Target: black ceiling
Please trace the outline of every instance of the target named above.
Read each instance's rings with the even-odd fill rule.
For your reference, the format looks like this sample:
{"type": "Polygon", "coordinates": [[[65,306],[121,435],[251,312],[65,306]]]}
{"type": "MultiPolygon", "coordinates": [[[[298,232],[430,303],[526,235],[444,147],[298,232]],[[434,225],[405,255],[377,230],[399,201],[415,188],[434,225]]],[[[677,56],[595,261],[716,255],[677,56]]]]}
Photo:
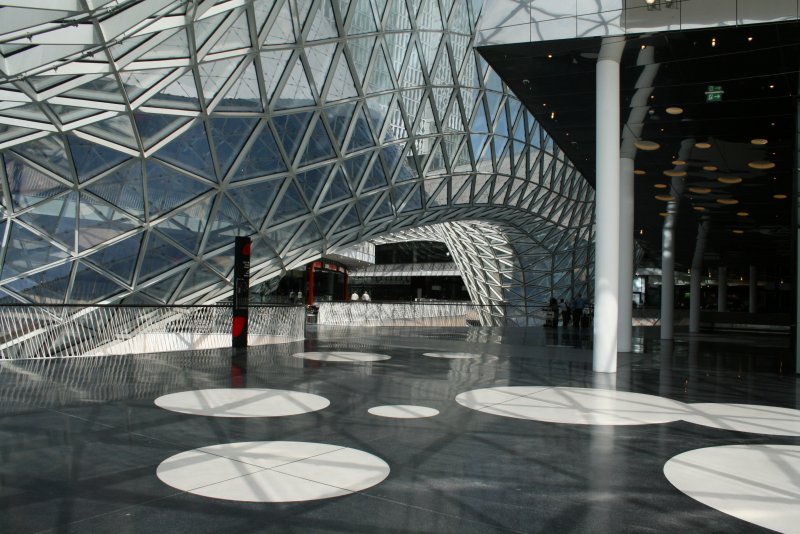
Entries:
{"type": "MultiPolygon", "coordinates": [[[[636,151],[635,168],[646,173],[635,176],[636,198],[635,219],[636,237],[658,264],[665,202],[654,197],[669,192],[654,185],[672,183],[662,172],[673,168],[682,141],[709,142],[711,149],[691,148],[678,222],[677,261],[685,266],[691,263],[699,220],[707,217],[711,224],[706,256],[707,264],[745,265],[756,264],[780,277],[790,273],[792,240],[790,229],[793,192],[798,74],[800,63],[800,23],[779,23],[628,36],[621,66],[621,125],[628,121],[632,99],[644,67],[636,64],[643,46],[653,47],[657,69],[641,139],[658,142],[661,148],[655,151],[636,151]],[[722,86],[721,102],[707,102],[708,85],[722,86]],[[772,161],[774,169],[756,170],[747,165],[753,161],[772,161]],[[718,177],[740,177],[741,184],[722,184],[718,177]],[[738,199],[737,205],[718,204],[717,198],[738,199]],[[684,110],[678,115],[667,114],[666,108],[674,105],[684,110]],[[709,193],[699,194],[689,191],[689,187],[712,189],[709,193]],[[751,144],[754,138],[768,139],[766,145],[751,144]],[[775,194],[786,194],[787,199],[774,199],[775,194]],[[718,171],[702,170],[712,164],[718,171]]],[[[590,38],[485,47],[480,52],[591,183],[595,181],[595,67],[600,38],[590,38]]]]}

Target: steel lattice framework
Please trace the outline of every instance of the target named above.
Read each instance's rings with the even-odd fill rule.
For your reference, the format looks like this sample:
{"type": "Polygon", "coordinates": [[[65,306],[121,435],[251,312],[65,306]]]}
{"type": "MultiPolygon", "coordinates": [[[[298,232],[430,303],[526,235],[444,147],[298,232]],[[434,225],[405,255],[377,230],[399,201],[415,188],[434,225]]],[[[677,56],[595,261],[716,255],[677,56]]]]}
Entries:
{"type": "Polygon", "coordinates": [[[2,185],[0,291],[6,301],[60,303],[115,301],[150,303],[214,302],[229,295],[234,235],[250,235],[254,238],[253,282],[261,282],[341,247],[405,229],[437,224],[467,275],[473,297],[525,305],[588,280],[594,209],[592,188],[473,48],[478,2],[467,0],[253,0],[209,1],[40,0],[33,9],[20,2],[3,2],[0,20],[0,181],[2,185]]]}

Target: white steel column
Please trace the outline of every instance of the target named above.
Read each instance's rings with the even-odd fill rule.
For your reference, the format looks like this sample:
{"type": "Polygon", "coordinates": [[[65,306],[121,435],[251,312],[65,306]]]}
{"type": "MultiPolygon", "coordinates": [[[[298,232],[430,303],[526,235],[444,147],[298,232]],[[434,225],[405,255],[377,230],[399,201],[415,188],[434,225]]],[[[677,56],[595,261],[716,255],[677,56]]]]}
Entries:
{"type": "Polygon", "coordinates": [[[689,333],[698,333],[700,330],[701,286],[703,259],[709,222],[705,220],[699,224],[696,243],[691,270],[690,293],[690,318],[689,333]]]}
{"type": "Polygon", "coordinates": [[[619,241],[620,219],[620,61],[624,46],[624,37],[603,38],[597,65],[596,78],[596,159],[595,242],[594,337],[593,368],[594,372],[615,373],[617,369],[618,302],[620,245],[619,241]]]}
{"type": "Polygon", "coordinates": [[[756,313],[757,305],[757,293],[756,295],[757,289],[756,277],[757,275],[756,266],[752,265],[749,268],[749,313],[756,313]]]}
{"type": "Polygon", "coordinates": [[[718,291],[717,295],[718,304],[717,311],[722,312],[727,312],[727,267],[723,266],[719,266],[717,276],[718,274],[718,291]]]}
{"type": "Polygon", "coordinates": [[[619,249],[619,273],[618,352],[630,352],[632,348],[632,295],[634,244],[634,162],[633,158],[621,157],[620,162],[620,226],[619,249]]]}

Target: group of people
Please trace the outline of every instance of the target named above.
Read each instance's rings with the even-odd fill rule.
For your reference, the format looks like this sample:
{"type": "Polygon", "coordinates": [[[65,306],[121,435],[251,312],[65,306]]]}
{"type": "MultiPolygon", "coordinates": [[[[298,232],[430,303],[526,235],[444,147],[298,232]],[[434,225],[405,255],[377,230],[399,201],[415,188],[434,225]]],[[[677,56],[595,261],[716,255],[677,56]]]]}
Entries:
{"type": "Polygon", "coordinates": [[[301,304],[304,302],[303,294],[302,291],[297,291],[296,294],[294,290],[289,293],[289,302],[292,304],[296,303],[301,304]]]}
{"type": "Polygon", "coordinates": [[[584,311],[587,305],[587,301],[583,298],[581,293],[580,293],[570,301],[566,302],[563,298],[559,301],[554,298],[550,298],[550,306],[553,316],[552,326],[558,326],[560,316],[563,327],[571,323],[576,327],[581,326],[581,318],[583,317],[584,311]]]}
{"type": "Polygon", "coordinates": [[[357,301],[368,302],[371,300],[369,295],[367,291],[364,291],[362,295],[359,298],[358,292],[354,291],[351,296],[351,301],[357,301]]]}

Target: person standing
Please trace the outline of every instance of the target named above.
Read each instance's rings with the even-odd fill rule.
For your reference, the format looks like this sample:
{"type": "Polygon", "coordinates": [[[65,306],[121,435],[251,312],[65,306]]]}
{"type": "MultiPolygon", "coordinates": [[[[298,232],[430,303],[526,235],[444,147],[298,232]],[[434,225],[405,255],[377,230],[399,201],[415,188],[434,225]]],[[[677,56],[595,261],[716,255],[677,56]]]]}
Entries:
{"type": "Polygon", "coordinates": [[[362,295],[361,300],[365,302],[370,302],[370,297],[366,289],[362,295]]]}
{"type": "Polygon", "coordinates": [[[353,292],[351,296],[351,301],[357,301],[359,300],[359,296],[356,291],[353,291],[353,292]]]}
{"type": "Polygon", "coordinates": [[[572,307],[572,318],[574,327],[579,327],[581,318],[586,302],[582,297],[580,292],[577,297],[574,299],[572,307]]]}
{"type": "Polygon", "coordinates": [[[570,309],[566,302],[561,298],[559,304],[559,310],[561,317],[563,326],[568,326],[570,319],[570,309]]]}

